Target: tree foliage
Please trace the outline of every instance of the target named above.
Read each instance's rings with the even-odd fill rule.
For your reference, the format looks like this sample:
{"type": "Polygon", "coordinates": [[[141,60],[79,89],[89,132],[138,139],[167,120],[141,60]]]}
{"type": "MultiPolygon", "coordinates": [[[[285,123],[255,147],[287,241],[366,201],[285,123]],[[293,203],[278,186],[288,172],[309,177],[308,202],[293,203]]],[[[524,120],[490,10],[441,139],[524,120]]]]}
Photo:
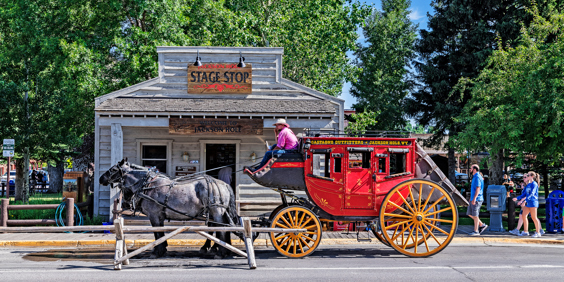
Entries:
{"type": "Polygon", "coordinates": [[[488,61],[486,67],[475,80],[462,80],[457,88],[461,91],[471,90],[471,98],[458,121],[465,124],[466,128],[456,139],[458,144],[464,148],[479,149],[485,148],[492,152],[504,149],[516,153],[518,159],[523,159],[526,154],[534,154],[537,160],[549,164],[562,158],[564,154],[562,147],[564,140],[564,56],[564,14],[553,14],[546,19],[535,12],[534,21],[528,29],[524,28],[517,47],[508,46],[495,51],[488,61]]]}
{"type": "Polygon", "coordinates": [[[411,62],[414,57],[414,45],[416,38],[416,27],[409,18],[411,0],[383,0],[382,5],[382,12],[375,10],[362,28],[368,46],[362,47],[355,53],[357,64],[359,68],[358,80],[352,82],[351,93],[358,101],[353,107],[358,111],[366,110],[380,113],[375,117],[379,122],[375,124],[373,129],[386,130],[394,130],[402,128],[406,123],[403,103],[404,99],[414,85],[409,76],[409,70],[411,62]]]}
{"type": "Polygon", "coordinates": [[[525,19],[524,5],[529,5],[527,0],[520,1],[496,0],[483,1],[463,0],[434,0],[432,4],[435,14],[429,17],[428,30],[420,30],[421,38],[417,41],[416,48],[419,58],[415,65],[418,72],[418,78],[421,84],[415,92],[406,100],[407,110],[410,115],[416,119],[419,124],[434,126],[435,132],[432,143],[440,143],[444,135],[454,135],[461,130],[461,125],[453,119],[458,116],[469,99],[468,93],[452,92],[453,88],[462,77],[471,79],[477,77],[485,61],[495,49],[499,48],[499,44],[510,44],[518,36],[521,25],[521,21],[525,19]]]}
{"type": "MultiPolygon", "coordinates": [[[[356,30],[368,13],[368,7],[357,2],[336,0],[325,1],[319,0],[298,1],[182,0],[142,1],[124,0],[92,1],[40,0],[35,1],[13,0],[0,0],[0,113],[0,138],[16,138],[16,158],[30,157],[61,162],[94,128],[94,98],[157,76],[158,68],[156,46],[262,46],[285,47],[285,77],[335,96],[339,94],[346,77],[352,72],[345,53],[355,49],[356,30]]],[[[27,169],[28,162],[19,162],[22,169],[27,169]]]]}

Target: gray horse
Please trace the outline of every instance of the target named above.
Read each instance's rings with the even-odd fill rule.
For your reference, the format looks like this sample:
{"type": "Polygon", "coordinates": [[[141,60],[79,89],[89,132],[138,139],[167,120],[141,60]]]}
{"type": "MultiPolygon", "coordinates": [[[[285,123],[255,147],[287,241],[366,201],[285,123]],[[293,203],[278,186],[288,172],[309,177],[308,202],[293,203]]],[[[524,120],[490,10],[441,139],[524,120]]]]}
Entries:
{"type": "MultiPolygon", "coordinates": [[[[105,172],[99,179],[101,185],[117,184],[124,195],[124,201],[134,206],[148,217],[153,227],[163,227],[165,219],[180,220],[189,220],[208,216],[209,226],[221,226],[234,225],[239,222],[236,210],[234,195],[230,186],[222,181],[210,177],[206,175],[199,176],[180,182],[176,182],[163,175],[134,164],[130,164],[126,160],[122,160],[105,172]]],[[[162,257],[166,252],[167,242],[164,242],[153,249],[152,257],[162,257]]],[[[230,232],[217,232],[218,239],[231,244],[230,232]]],[[[212,243],[208,240],[201,249],[200,253],[206,253],[212,243]]],[[[219,247],[219,256],[224,257],[229,253],[227,249],[219,247]]],[[[155,232],[154,235],[156,240],[164,236],[164,232],[155,232]]]]}

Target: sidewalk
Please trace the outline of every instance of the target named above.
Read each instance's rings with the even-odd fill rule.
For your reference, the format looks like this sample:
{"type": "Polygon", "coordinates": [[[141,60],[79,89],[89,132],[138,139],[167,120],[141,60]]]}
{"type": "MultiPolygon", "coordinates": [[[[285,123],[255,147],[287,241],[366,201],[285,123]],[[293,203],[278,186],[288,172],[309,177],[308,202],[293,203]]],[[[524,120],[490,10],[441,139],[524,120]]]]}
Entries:
{"type": "MultiPolygon", "coordinates": [[[[115,234],[95,233],[10,233],[0,234],[0,247],[102,247],[113,247],[115,243],[115,234]]],[[[459,226],[457,233],[451,243],[491,243],[514,244],[533,244],[564,245],[564,233],[551,234],[547,233],[540,238],[522,237],[515,236],[507,232],[496,232],[486,231],[480,236],[471,236],[467,235],[472,231],[473,226],[459,226]]],[[[372,234],[369,235],[373,242],[358,242],[356,233],[325,231],[320,245],[381,244],[372,234]]],[[[203,245],[205,240],[203,237],[194,233],[183,233],[168,240],[168,245],[173,246],[198,247],[203,245]]],[[[130,247],[137,248],[148,244],[154,240],[153,234],[149,233],[141,234],[126,234],[126,244],[130,247]]],[[[262,233],[255,241],[254,246],[271,247],[271,243],[267,233],[262,233]]],[[[234,246],[244,246],[243,242],[234,236],[232,236],[234,246]]],[[[359,238],[367,238],[368,232],[360,232],[359,238]]]]}

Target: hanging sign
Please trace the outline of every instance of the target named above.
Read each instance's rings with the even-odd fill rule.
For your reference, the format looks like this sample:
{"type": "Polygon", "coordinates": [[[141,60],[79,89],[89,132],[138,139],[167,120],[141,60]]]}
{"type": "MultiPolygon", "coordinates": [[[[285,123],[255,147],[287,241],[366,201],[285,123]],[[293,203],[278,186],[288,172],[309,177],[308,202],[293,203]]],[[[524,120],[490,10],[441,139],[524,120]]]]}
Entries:
{"type": "Polygon", "coordinates": [[[237,64],[213,63],[206,63],[201,66],[188,65],[188,93],[193,94],[199,94],[203,93],[208,94],[228,94],[232,93],[247,94],[252,94],[252,67],[250,63],[246,64],[246,66],[242,68],[237,67],[237,64]]]}
{"type": "Polygon", "coordinates": [[[222,135],[263,135],[263,119],[224,119],[220,118],[216,119],[208,118],[169,118],[169,134],[183,134],[222,135]]]}

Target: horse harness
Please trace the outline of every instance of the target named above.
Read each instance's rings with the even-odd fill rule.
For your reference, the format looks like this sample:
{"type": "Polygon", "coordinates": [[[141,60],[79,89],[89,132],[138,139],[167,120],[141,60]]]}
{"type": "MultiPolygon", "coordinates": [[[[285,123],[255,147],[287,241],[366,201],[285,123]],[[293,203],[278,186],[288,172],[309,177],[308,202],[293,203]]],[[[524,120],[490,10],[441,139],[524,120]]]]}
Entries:
{"type": "MultiPolygon", "coordinates": [[[[131,185],[130,190],[134,191],[134,188],[142,182],[140,185],[140,189],[135,189],[134,195],[132,198],[132,204],[134,213],[137,212],[137,208],[142,200],[148,200],[162,207],[163,211],[167,209],[184,216],[188,217],[188,220],[201,220],[206,222],[206,226],[210,222],[218,225],[231,226],[235,224],[229,224],[221,223],[209,220],[209,207],[221,207],[227,209],[228,205],[221,204],[215,202],[215,198],[212,190],[215,186],[219,194],[219,200],[221,197],[221,192],[215,179],[207,175],[200,175],[207,182],[208,191],[207,200],[202,200],[205,208],[198,215],[194,217],[173,208],[168,205],[168,200],[173,189],[178,182],[174,181],[168,184],[155,186],[149,186],[154,183],[155,183],[157,178],[164,178],[162,175],[152,171],[149,171],[144,178],[131,185]],[[146,194],[147,191],[166,186],[170,187],[165,197],[164,204],[146,194]],[[213,202],[209,199],[214,199],[213,202]]],[[[125,174],[120,169],[122,176],[125,174]]],[[[122,183],[119,183],[124,187],[126,186],[122,183]]],[[[196,178],[188,178],[192,180],[196,178]]]]}

